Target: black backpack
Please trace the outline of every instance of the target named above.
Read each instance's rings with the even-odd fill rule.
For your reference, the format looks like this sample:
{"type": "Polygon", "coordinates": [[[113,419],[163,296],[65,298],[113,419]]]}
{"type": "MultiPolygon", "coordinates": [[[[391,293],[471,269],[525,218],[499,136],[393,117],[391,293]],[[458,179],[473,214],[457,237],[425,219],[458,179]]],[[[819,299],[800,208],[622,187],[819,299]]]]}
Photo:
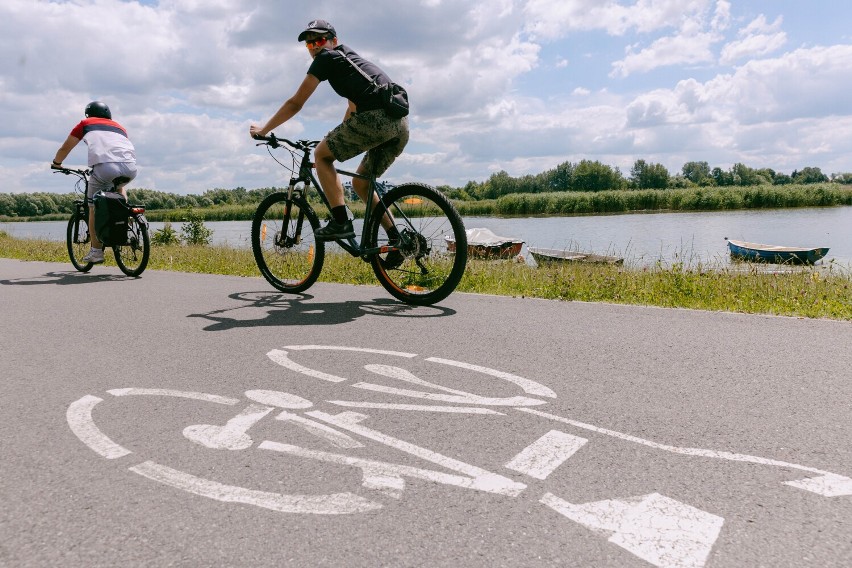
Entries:
{"type": "Polygon", "coordinates": [[[126,199],[119,193],[98,191],[93,197],[95,213],[95,233],[98,239],[106,246],[119,246],[127,244],[128,223],[129,209],[126,199]]]}

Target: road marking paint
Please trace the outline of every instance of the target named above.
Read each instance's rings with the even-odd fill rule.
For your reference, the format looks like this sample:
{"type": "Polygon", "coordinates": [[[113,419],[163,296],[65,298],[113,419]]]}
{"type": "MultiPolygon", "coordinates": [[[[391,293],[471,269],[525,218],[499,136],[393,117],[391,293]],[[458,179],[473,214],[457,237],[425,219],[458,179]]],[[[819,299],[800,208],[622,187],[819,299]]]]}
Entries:
{"type": "Polygon", "coordinates": [[[268,352],[267,355],[271,360],[281,366],[296,372],[315,378],[331,382],[338,383],[346,381],[347,379],[305,367],[289,359],[287,351],[275,349],[268,352]]]}
{"type": "Polygon", "coordinates": [[[441,395],[378,385],[370,383],[358,383],[352,386],[359,388],[403,396],[413,396],[417,398],[424,398],[464,404],[476,404],[490,406],[531,406],[545,404],[545,401],[524,397],[496,398],[486,397],[432,383],[428,381],[421,379],[405,369],[398,367],[386,365],[366,365],[365,370],[390,378],[449,393],[455,396],[441,395]]]}
{"type": "Polygon", "coordinates": [[[557,468],[587,443],[587,439],[568,434],[555,430],[551,430],[536,441],[529,445],[504,466],[507,468],[528,475],[537,479],[544,480],[557,468]]]}
{"type": "Polygon", "coordinates": [[[362,484],[364,488],[379,491],[392,498],[397,499],[401,499],[405,486],[405,482],[402,477],[394,475],[386,475],[380,472],[374,472],[367,474],[365,469],[364,480],[362,484]]]}
{"type": "Polygon", "coordinates": [[[113,389],[106,391],[118,397],[123,396],[152,395],[153,396],[166,396],[193,399],[206,402],[210,402],[227,405],[235,405],[240,403],[239,399],[198,392],[193,392],[164,389],[125,388],[121,389],[113,389]]]}
{"type": "Polygon", "coordinates": [[[466,369],[490,375],[507,381],[515,384],[520,387],[528,394],[550,398],[556,398],[557,396],[555,392],[549,388],[537,382],[508,373],[472,364],[439,358],[431,357],[424,360],[466,369]]]}
{"type": "Polygon", "coordinates": [[[328,400],[327,402],[338,406],[360,408],[383,409],[393,410],[414,411],[441,413],[487,414],[490,415],[504,415],[506,414],[489,409],[473,407],[439,406],[418,405],[406,404],[378,403],[328,400]]]}
{"type": "Polygon", "coordinates": [[[489,406],[528,406],[546,404],[546,401],[519,396],[507,398],[488,398],[470,394],[462,395],[456,395],[432,393],[386,386],[369,383],[360,382],[351,385],[356,388],[398,396],[462,404],[473,404],[489,406]]]}
{"type": "Polygon", "coordinates": [[[826,497],[847,496],[852,495],[852,479],[831,473],[818,477],[786,482],[784,484],[815,493],[826,497]]]}
{"type": "Polygon", "coordinates": [[[800,482],[785,482],[785,484],[830,496],[813,489],[824,489],[828,491],[843,491],[837,495],[846,495],[852,486],[852,479],[815,468],[783,461],[759,457],[750,455],[696,448],[678,447],[659,443],[615,431],[602,428],[528,408],[518,408],[517,410],[549,419],[652,448],[677,454],[739,462],[753,463],[770,466],[795,469],[820,475],[822,480],[808,483],[804,479],[800,482]]]}
{"type": "Polygon", "coordinates": [[[657,493],[620,500],[609,500],[576,505],[548,493],[539,501],[562,515],[600,534],[609,535],[608,541],[621,547],[640,558],[660,568],[700,568],[704,566],[718,537],[724,522],[723,518],[701,510],[657,493]]]}
{"type": "Polygon", "coordinates": [[[361,352],[375,354],[413,358],[418,355],[414,354],[403,352],[354,347],[317,345],[291,345],[284,348],[295,351],[316,350],[327,350],[346,351],[361,352]]]}
{"type": "MultiPolygon", "coordinates": [[[[451,484],[504,495],[518,496],[527,486],[500,475],[415,445],[392,437],[347,420],[347,413],[335,416],[317,411],[307,413],[312,417],[333,425],[361,436],[397,449],[406,453],[468,476],[462,483],[450,482],[451,484]]],[[[416,470],[419,471],[433,473],[428,470],[416,470]]]]}
{"type": "Polygon", "coordinates": [[[382,504],[373,502],[351,493],[340,493],[325,495],[292,495],[268,492],[227,485],[194,476],[150,461],[148,461],[128,469],[149,479],[198,495],[224,502],[248,504],[280,512],[302,514],[340,514],[361,513],[381,508],[382,504]]]}
{"type": "MultiPolygon", "coordinates": [[[[354,457],[346,455],[308,449],[293,445],[270,441],[264,441],[259,444],[258,448],[321,461],[360,468],[363,475],[363,486],[372,489],[399,491],[405,486],[402,477],[409,477],[469,489],[510,496],[517,496],[526,486],[467,464],[462,465],[481,471],[478,475],[469,477],[409,466],[354,457]]],[[[457,470],[462,468],[449,468],[457,470]]]]}
{"type": "Polygon", "coordinates": [[[106,459],[116,459],[132,453],[132,452],[115,443],[102,432],[93,421],[92,410],[98,404],[104,400],[89,394],[70,404],[66,414],[66,419],[73,433],[85,444],[91,449],[106,459]]]}
{"type": "Polygon", "coordinates": [[[333,429],[326,425],[286,411],[282,411],[276,418],[276,420],[286,421],[294,424],[313,434],[326,440],[333,445],[342,448],[359,448],[364,447],[364,445],[346,434],[333,429]]]}
{"type": "Polygon", "coordinates": [[[279,408],[292,409],[305,409],[313,406],[312,402],[299,396],[278,391],[266,390],[249,390],[244,393],[249,399],[260,404],[279,408]]]}
{"type": "Polygon", "coordinates": [[[223,426],[207,424],[192,425],[185,428],[182,433],[186,438],[196,443],[212,449],[242,450],[251,447],[253,442],[251,438],[246,432],[260,420],[275,409],[272,407],[250,404],[242,411],[223,426]]]}

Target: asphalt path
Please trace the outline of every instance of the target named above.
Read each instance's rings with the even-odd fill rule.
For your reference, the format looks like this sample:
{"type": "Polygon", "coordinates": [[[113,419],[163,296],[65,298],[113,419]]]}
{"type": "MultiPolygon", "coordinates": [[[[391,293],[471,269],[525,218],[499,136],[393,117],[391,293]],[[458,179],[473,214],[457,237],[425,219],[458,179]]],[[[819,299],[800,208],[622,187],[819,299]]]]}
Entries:
{"type": "Polygon", "coordinates": [[[379,287],[316,284],[305,296],[283,296],[261,279],[148,271],[137,280],[101,266],[81,275],[68,265],[0,259],[0,429],[0,565],[5,566],[685,566],[849,566],[852,549],[852,323],[460,294],[435,307],[410,307],[397,303],[379,287]]]}

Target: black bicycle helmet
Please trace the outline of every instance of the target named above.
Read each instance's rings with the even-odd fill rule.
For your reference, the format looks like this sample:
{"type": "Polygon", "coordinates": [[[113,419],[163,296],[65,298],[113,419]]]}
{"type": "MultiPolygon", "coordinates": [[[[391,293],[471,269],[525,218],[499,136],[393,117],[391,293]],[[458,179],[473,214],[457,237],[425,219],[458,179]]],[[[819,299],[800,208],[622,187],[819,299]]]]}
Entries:
{"type": "Polygon", "coordinates": [[[98,101],[93,101],[88,104],[85,109],[85,117],[97,117],[107,119],[111,119],[111,112],[109,108],[105,103],[98,101]]]}

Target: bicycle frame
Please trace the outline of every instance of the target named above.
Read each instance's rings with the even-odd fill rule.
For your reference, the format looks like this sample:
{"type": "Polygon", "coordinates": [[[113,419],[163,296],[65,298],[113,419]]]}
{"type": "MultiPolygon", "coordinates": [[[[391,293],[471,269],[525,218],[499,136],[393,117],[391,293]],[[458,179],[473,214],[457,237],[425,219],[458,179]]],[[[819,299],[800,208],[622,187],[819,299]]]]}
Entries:
{"type": "MultiPolygon", "coordinates": [[[[354,257],[360,257],[367,261],[373,255],[386,253],[399,249],[390,245],[365,247],[362,244],[368,240],[367,232],[375,215],[387,215],[393,221],[393,215],[382,202],[384,185],[379,183],[374,177],[344,170],[336,169],[337,173],[353,179],[365,180],[369,182],[369,188],[367,197],[365,201],[365,211],[360,242],[353,238],[336,240],[337,244],[354,257]],[[377,206],[371,205],[375,196],[379,197],[377,206]]],[[[277,137],[271,133],[268,137],[256,138],[272,148],[279,148],[282,142],[293,148],[302,152],[297,175],[290,178],[287,191],[288,201],[292,199],[293,195],[303,190],[305,197],[312,184],[330,214],[331,208],[330,202],[314,174],[315,163],[311,161],[311,148],[315,147],[318,142],[300,141],[295,142],[277,137]],[[299,183],[303,183],[304,187],[300,189],[295,188],[299,183]]],[[[295,240],[299,241],[304,215],[297,222],[295,240]]],[[[284,214],[285,223],[290,221],[289,203],[284,214]]],[[[407,217],[401,210],[397,210],[397,214],[407,221],[407,217]]]]}
{"type": "MultiPolygon", "coordinates": [[[[57,168],[53,173],[62,173],[66,175],[74,175],[80,179],[75,183],[78,193],[82,193],[82,199],[74,199],[74,208],[78,218],[89,219],[88,189],[89,177],[91,170],[63,168],[57,168]],[[78,189],[80,183],[84,184],[82,190],[78,189]]],[[[74,228],[74,238],[76,242],[79,229],[77,225],[74,228]]]]}

